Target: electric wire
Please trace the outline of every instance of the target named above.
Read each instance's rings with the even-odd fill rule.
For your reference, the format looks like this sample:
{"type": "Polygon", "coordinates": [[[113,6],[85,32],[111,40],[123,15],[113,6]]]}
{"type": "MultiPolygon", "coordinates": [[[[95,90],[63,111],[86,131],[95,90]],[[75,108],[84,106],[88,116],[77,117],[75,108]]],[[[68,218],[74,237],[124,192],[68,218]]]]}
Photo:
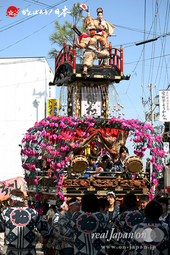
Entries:
{"type": "MultiPolygon", "coordinates": [[[[144,84],[145,70],[145,44],[143,45],[143,49],[142,56],[143,54],[142,68],[141,83],[142,84],[144,84]]],[[[144,35],[143,39],[145,42],[146,38],[145,38],[146,36],[146,31],[145,33],[146,29],[146,0],[145,0],[144,5],[144,35]]],[[[141,85],[142,89],[142,99],[143,97],[146,98],[144,87],[144,86],[141,85]]],[[[145,105],[143,105],[144,107],[145,110],[145,105]]]]}
{"type": "Polygon", "coordinates": [[[46,7],[50,7],[50,5],[43,3],[39,1],[36,1],[32,0],[34,1],[25,0],[23,1],[28,2],[35,5],[46,7]]]}
{"type": "MultiPolygon", "coordinates": [[[[40,14],[36,14],[25,18],[23,18],[18,21],[14,22],[10,24],[0,28],[1,29],[0,32],[3,32],[9,29],[22,23],[35,17],[38,17],[36,16],[40,14]]],[[[48,10],[53,8],[59,5],[60,4],[61,4],[67,1],[68,0],[61,0],[61,1],[55,4],[49,8],[46,9],[48,12],[48,10]]],[[[41,10],[44,11],[45,9],[41,10]]]]}
{"type": "MultiPolygon", "coordinates": [[[[17,44],[22,41],[26,39],[36,33],[42,30],[43,29],[56,21],[56,19],[54,20],[49,23],[45,25],[39,29],[28,35],[23,38],[8,46],[0,50],[0,52],[1,52],[15,45],[16,44],[17,44]]],[[[58,19],[62,17],[60,15],[60,17],[58,19]]],[[[68,0],[64,0],[66,1],[68,0]]]]}
{"type": "MultiPolygon", "coordinates": [[[[165,66],[167,66],[166,61],[166,59],[160,58],[159,65],[157,69],[157,73],[155,81],[156,84],[157,82],[157,92],[158,94],[159,87],[161,83],[161,77],[163,65],[163,60],[165,60],[165,66]],[[157,81],[158,79],[158,83],[157,81]]],[[[166,33],[168,28],[167,26],[169,19],[169,7],[170,9],[169,1],[167,0],[167,5],[165,18],[164,33],[166,33]]],[[[160,55],[165,55],[165,54],[166,38],[164,37],[162,38],[161,39],[161,45],[162,43],[161,51],[160,55]]],[[[159,25],[161,31],[160,19],[159,20],[159,25]]]]}
{"type": "MultiPolygon", "coordinates": [[[[140,59],[136,62],[130,62],[133,63],[137,63],[137,64],[133,70],[132,72],[134,72],[133,75],[134,73],[135,75],[135,71],[138,65],[141,61],[144,61],[149,60],[149,59],[142,58],[144,59],[142,60],[139,58],[140,59]]],[[[135,45],[133,44],[132,46],[132,43],[127,43],[127,45],[126,43],[127,47],[131,47],[135,45]]],[[[161,57],[160,55],[160,58],[170,55],[170,54],[165,55],[165,50],[162,55],[161,57]]],[[[150,60],[153,60],[154,59],[159,57],[153,57],[151,56],[150,60]]],[[[131,82],[130,80],[129,85],[127,91],[127,93],[130,86],[131,82]]],[[[115,26],[122,27],[118,25],[117,25],[115,26]]],[[[126,28],[132,30],[134,29],[126,28]]],[[[36,31],[35,32],[31,34],[31,35],[35,33],[36,31]]],[[[147,35],[148,33],[149,32],[146,32],[147,35]]],[[[22,39],[28,38],[26,37],[22,39]]],[[[127,64],[129,63],[125,63],[123,64],[127,64]]],[[[151,34],[151,33],[148,34],[152,35],[151,34]]],[[[39,31],[38,29],[37,31],[39,31]]],[[[144,32],[145,33],[145,29],[144,32]]]]}

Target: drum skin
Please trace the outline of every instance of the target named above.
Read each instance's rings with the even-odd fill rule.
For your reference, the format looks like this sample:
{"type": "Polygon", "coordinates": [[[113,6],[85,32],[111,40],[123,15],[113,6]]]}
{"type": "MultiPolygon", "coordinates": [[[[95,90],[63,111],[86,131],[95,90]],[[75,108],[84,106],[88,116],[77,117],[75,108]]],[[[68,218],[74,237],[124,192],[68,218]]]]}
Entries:
{"type": "Polygon", "coordinates": [[[71,167],[73,171],[73,172],[80,173],[84,172],[86,169],[87,171],[87,169],[89,165],[88,161],[86,157],[82,155],[77,155],[75,156],[74,156],[71,163],[71,167]]]}
{"type": "Polygon", "coordinates": [[[128,157],[125,163],[125,168],[126,172],[131,174],[135,174],[139,173],[142,169],[143,167],[143,163],[140,157],[136,156],[131,156],[129,157],[128,157]]]}

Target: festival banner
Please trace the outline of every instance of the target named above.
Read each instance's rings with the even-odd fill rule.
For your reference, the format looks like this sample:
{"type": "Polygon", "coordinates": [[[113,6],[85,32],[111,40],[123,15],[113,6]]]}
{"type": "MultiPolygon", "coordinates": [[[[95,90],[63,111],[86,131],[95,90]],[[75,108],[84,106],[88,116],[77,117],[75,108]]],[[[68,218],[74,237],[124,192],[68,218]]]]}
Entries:
{"type": "Polygon", "coordinates": [[[26,193],[26,183],[23,177],[18,177],[10,179],[9,179],[5,181],[1,182],[0,183],[0,200],[5,200],[9,198],[10,191],[13,189],[17,189],[15,188],[21,189],[24,193],[25,195],[26,193]]]}

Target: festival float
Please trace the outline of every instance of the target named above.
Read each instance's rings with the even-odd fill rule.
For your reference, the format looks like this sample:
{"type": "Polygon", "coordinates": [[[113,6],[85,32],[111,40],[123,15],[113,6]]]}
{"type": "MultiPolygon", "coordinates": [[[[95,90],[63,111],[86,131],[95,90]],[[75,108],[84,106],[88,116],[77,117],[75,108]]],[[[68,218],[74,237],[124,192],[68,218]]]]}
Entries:
{"type": "MultiPolygon", "coordinates": [[[[124,80],[129,80],[130,76],[123,74],[123,47],[117,48],[112,47],[111,43],[103,48],[103,39],[106,46],[108,34],[96,34],[92,36],[87,33],[84,35],[77,26],[73,26],[73,30],[78,34],[80,41],[71,45],[64,43],[63,47],[55,60],[55,76],[51,86],[60,86],[60,116],[49,116],[37,123],[26,132],[25,136],[22,141],[21,155],[27,184],[27,190],[30,201],[35,201],[36,208],[42,215],[43,205],[46,201],[54,202],[58,198],[71,197],[75,196],[80,197],[87,192],[92,192],[99,196],[105,196],[107,192],[114,191],[118,198],[122,198],[125,194],[131,190],[138,196],[142,194],[149,194],[150,198],[153,198],[159,175],[163,166],[162,161],[164,155],[161,138],[154,133],[153,128],[150,124],[143,123],[135,119],[127,120],[121,117],[120,111],[121,105],[117,100],[117,94],[113,83],[118,83],[124,80]],[[114,175],[100,176],[99,172],[89,171],[89,177],[83,177],[88,167],[88,157],[90,153],[94,153],[100,157],[104,154],[109,154],[114,162],[119,156],[119,150],[121,146],[126,144],[127,138],[133,143],[134,150],[134,154],[126,159],[126,173],[122,176],[122,172],[118,172],[114,175]],[[87,54],[84,55],[83,63],[78,63],[76,55],[78,48],[83,48],[83,44],[87,54]],[[151,159],[147,159],[147,163],[142,161],[146,150],[150,150],[151,159]],[[99,44],[94,45],[94,37],[99,44]],[[90,58],[91,64],[86,63],[90,58]],[[91,55],[88,60],[87,55],[91,55]],[[98,61],[95,66],[94,61],[98,61]],[[117,116],[113,116],[116,112],[117,116]],[[152,171],[150,166],[152,163],[152,171]]],[[[85,20],[87,31],[93,31],[95,22],[88,14],[85,20]]]]}

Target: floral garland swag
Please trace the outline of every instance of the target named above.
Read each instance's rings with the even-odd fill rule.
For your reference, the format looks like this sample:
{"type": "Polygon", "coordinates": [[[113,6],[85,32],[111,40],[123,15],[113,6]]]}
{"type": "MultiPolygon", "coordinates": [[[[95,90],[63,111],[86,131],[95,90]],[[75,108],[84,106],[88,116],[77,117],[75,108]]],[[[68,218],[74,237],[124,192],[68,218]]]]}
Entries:
{"type": "MultiPolygon", "coordinates": [[[[99,127],[96,119],[91,117],[79,118],[75,116],[69,117],[48,117],[44,120],[35,123],[34,127],[28,129],[24,139],[22,141],[21,155],[23,162],[22,166],[25,171],[25,180],[29,186],[31,180],[36,187],[35,194],[36,205],[35,206],[36,210],[42,215],[43,211],[39,180],[36,174],[36,163],[37,158],[46,157],[47,161],[51,164],[54,172],[53,178],[55,179],[56,187],[58,190],[58,195],[60,198],[64,198],[63,192],[62,190],[64,166],[70,161],[69,153],[74,151],[83,140],[89,136],[90,136],[95,127],[99,127]],[[79,134],[77,137],[77,130],[79,134]]],[[[153,132],[153,127],[148,124],[144,124],[138,120],[130,119],[132,120],[118,119],[114,117],[107,121],[107,126],[113,128],[118,128],[129,131],[130,141],[133,141],[134,153],[141,158],[143,158],[147,149],[150,150],[152,157],[150,161],[153,166],[153,170],[151,174],[150,188],[149,195],[150,199],[153,199],[155,191],[155,187],[158,182],[159,173],[163,166],[162,162],[165,154],[162,148],[162,138],[153,132]]]]}

